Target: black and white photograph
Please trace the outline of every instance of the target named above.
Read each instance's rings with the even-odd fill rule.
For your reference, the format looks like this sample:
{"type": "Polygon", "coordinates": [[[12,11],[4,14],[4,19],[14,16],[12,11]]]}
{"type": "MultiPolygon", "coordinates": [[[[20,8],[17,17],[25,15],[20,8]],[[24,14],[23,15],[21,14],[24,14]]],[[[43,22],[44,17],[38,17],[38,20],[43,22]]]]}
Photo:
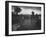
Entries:
{"type": "MultiPolygon", "coordinates": [[[[44,33],[44,3],[31,3],[31,2],[30,3],[29,2],[25,2],[25,3],[22,2],[22,3],[21,2],[8,2],[8,6],[7,7],[8,9],[7,10],[8,10],[8,18],[9,20],[8,20],[8,23],[7,26],[8,26],[8,32],[9,34],[8,35],[15,35],[15,34],[35,34],[36,33],[37,34],[37,33],[44,33]]],[[[7,5],[7,4],[6,4],[7,5]]],[[[7,11],[6,12],[7,12],[7,11]]]]}
{"type": "Polygon", "coordinates": [[[32,6],[28,7],[29,6],[25,7],[27,6],[24,7],[23,5],[23,7],[19,6],[21,7],[17,6],[12,6],[12,31],[25,30],[40,30],[41,28],[41,7],[30,7],[32,6]]]}

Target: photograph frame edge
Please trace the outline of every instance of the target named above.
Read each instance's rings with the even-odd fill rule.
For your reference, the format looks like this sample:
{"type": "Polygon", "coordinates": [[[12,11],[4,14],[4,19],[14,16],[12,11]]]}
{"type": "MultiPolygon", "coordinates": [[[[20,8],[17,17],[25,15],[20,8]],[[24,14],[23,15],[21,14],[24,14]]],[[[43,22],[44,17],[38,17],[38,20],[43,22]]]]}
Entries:
{"type": "Polygon", "coordinates": [[[45,34],[45,3],[41,3],[33,2],[27,2],[17,1],[5,1],[5,36],[13,36],[24,35],[32,35],[37,34],[35,35],[40,34],[45,34]],[[16,35],[12,34],[14,35],[9,35],[9,29],[8,31],[9,27],[8,22],[9,16],[8,18],[9,10],[9,4],[10,2],[13,3],[23,3],[34,4],[43,4],[44,6],[44,32],[42,33],[35,33],[23,34],[14,34],[16,35]],[[7,12],[7,13],[6,14],[6,12],[7,12]]]}

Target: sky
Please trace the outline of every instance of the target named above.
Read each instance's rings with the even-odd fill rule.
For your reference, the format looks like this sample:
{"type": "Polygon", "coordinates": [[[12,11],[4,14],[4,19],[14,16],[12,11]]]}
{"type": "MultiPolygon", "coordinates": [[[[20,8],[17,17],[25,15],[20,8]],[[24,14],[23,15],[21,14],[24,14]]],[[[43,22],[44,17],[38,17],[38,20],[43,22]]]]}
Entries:
{"type": "Polygon", "coordinates": [[[41,14],[41,7],[19,7],[22,9],[20,13],[18,14],[30,14],[31,16],[32,12],[32,11],[36,14],[41,14]]]}
{"type": "MultiPolygon", "coordinates": [[[[29,14],[31,15],[33,10],[34,14],[41,14],[41,7],[32,7],[20,6],[21,10],[20,13],[17,14],[26,14],[24,15],[29,14]]],[[[14,11],[14,10],[13,9],[13,11],[14,11]]]]}

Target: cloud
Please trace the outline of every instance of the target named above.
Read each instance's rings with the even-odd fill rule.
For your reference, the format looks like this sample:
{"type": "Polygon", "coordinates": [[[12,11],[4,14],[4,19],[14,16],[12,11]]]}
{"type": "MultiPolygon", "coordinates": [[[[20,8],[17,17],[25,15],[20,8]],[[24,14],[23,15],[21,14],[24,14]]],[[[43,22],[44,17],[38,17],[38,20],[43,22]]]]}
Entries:
{"type": "Polygon", "coordinates": [[[29,7],[31,8],[25,7],[19,7],[23,10],[18,14],[31,14],[29,15],[33,14],[30,12],[34,11],[36,15],[37,12],[37,14],[41,14],[41,8],[39,7],[29,7]]]}

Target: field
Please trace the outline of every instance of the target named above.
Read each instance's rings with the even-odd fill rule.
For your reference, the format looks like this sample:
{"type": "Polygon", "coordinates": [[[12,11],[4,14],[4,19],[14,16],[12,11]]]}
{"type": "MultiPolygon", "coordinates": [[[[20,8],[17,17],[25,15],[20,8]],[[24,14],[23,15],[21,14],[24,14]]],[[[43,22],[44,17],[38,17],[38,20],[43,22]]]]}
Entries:
{"type": "Polygon", "coordinates": [[[41,15],[12,15],[12,31],[16,31],[17,29],[17,31],[20,30],[37,30],[41,29],[41,15]]]}

